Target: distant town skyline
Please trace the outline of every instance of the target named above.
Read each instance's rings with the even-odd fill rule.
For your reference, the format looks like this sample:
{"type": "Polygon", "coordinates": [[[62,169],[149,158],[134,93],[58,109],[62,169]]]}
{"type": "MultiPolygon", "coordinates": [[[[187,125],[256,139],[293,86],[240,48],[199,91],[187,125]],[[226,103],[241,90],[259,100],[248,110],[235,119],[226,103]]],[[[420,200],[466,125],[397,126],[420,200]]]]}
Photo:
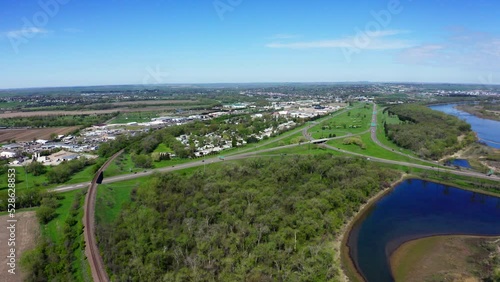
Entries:
{"type": "Polygon", "coordinates": [[[408,0],[363,0],[340,3],[323,0],[311,2],[300,1],[224,0],[198,1],[156,0],[147,2],[136,0],[106,1],[45,0],[24,2],[4,0],[0,7],[0,89],[41,87],[158,84],[237,83],[336,82],[453,83],[484,84],[500,84],[500,2],[492,0],[473,1],[457,0],[414,1],[408,0]]]}

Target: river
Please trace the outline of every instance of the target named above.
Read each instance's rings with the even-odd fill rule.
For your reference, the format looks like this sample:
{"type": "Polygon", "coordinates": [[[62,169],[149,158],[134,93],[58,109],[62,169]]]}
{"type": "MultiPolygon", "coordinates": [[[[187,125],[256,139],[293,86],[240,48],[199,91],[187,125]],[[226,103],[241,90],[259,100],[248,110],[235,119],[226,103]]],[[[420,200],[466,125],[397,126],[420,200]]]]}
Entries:
{"type": "Polygon", "coordinates": [[[407,241],[428,236],[452,234],[459,235],[491,235],[500,236],[500,198],[477,193],[422,180],[407,180],[399,185],[371,206],[354,225],[348,238],[349,253],[358,270],[368,282],[393,281],[389,261],[390,255],[402,244],[407,241]]]}
{"type": "Polygon", "coordinates": [[[447,114],[453,115],[468,122],[472,126],[472,130],[476,132],[480,140],[484,142],[489,146],[500,149],[500,121],[485,119],[480,118],[466,112],[458,110],[454,107],[458,104],[448,104],[444,105],[438,105],[430,106],[431,109],[443,112],[447,114]]]}

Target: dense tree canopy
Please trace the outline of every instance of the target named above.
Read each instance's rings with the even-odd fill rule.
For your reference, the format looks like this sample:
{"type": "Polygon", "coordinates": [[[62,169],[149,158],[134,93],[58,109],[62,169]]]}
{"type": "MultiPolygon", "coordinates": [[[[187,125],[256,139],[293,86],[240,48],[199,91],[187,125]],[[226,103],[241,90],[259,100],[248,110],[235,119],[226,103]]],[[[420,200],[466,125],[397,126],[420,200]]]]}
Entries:
{"type": "Polygon", "coordinates": [[[132,192],[132,203],[126,206],[115,223],[106,224],[98,219],[97,234],[110,275],[115,281],[336,281],[339,277],[339,266],[335,264],[332,243],[344,223],[366,200],[398,178],[399,174],[394,171],[380,168],[362,159],[333,157],[329,154],[312,157],[289,157],[281,159],[254,159],[241,163],[230,163],[196,172],[190,176],[171,174],[156,175],[147,183],[132,192]]]}
{"type": "Polygon", "coordinates": [[[38,176],[44,174],[47,170],[45,166],[43,164],[36,161],[34,161],[25,167],[27,173],[31,173],[35,176],[38,176]]]}
{"type": "Polygon", "coordinates": [[[475,137],[470,125],[456,117],[439,112],[420,105],[405,104],[390,107],[385,109],[391,115],[397,115],[402,122],[399,124],[388,124],[384,123],[384,128],[388,137],[399,146],[405,148],[412,150],[422,157],[434,159],[438,159],[448,154],[451,154],[474,141],[475,137]]]}

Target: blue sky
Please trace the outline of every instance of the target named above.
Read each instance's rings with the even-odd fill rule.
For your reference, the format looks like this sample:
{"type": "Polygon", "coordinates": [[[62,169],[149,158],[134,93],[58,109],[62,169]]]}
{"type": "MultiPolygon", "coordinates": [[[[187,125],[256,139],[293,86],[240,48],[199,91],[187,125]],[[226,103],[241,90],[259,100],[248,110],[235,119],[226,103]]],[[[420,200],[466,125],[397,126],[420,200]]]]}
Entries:
{"type": "Polygon", "coordinates": [[[1,0],[0,8],[0,88],[91,85],[175,83],[260,82],[338,82],[342,81],[433,82],[500,84],[500,0],[438,0],[430,1],[401,0],[317,1],[281,0],[270,1],[256,0],[47,0],[35,1],[1,0]]]}

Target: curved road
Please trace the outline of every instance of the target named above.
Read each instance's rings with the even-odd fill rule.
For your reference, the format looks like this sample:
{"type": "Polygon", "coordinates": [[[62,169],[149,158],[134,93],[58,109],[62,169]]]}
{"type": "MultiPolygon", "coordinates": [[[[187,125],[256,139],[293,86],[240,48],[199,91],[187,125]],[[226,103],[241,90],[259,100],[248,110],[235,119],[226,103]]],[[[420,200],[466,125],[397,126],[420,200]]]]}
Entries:
{"type": "Polygon", "coordinates": [[[380,147],[388,151],[413,159],[417,160],[421,162],[428,163],[432,165],[439,165],[435,162],[434,162],[426,160],[406,154],[403,153],[395,150],[381,143],[378,139],[377,134],[377,130],[376,126],[378,126],[377,121],[377,106],[374,102],[373,106],[372,123],[372,125],[375,125],[375,127],[372,126],[371,131],[371,137],[372,141],[378,145],[380,147]]]}
{"type": "MultiPolygon", "coordinates": [[[[496,181],[500,181],[500,177],[495,175],[489,176],[480,173],[469,171],[460,171],[443,168],[436,166],[429,166],[399,161],[389,160],[355,153],[336,148],[326,144],[319,145],[345,154],[366,158],[371,161],[383,163],[399,165],[429,170],[433,171],[446,172],[453,174],[492,180],[496,181]]],[[[199,167],[208,164],[222,161],[218,157],[214,157],[179,165],[150,170],[131,174],[127,174],[104,178],[103,183],[106,184],[129,180],[158,173],[168,172],[180,170],[188,168],[199,167]]],[[[224,161],[230,161],[258,157],[259,154],[298,146],[306,144],[312,144],[312,141],[304,143],[282,146],[246,153],[226,157],[224,161]]],[[[59,192],[63,192],[80,189],[89,186],[90,182],[83,183],[63,186],[52,189],[50,191],[59,192]]]]}
{"type": "MultiPolygon", "coordinates": [[[[468,171],[459,171],[443,168],[434,163],[413,157],[415,159],[429,163],[429,166],[416,164],[407,162],[389,160],[351,152],[343,150],[324,144],[322,146],[336,151],[351,155],[368,158],[372,161],[399,165],[437,171],[442,171],[457,175],[462,175],[479,178],[500,181],[500,177],[493,175],[489,177],[480,173],[468,171]]],[[[167,172],[202,166],[210,163],[222,161],[217,157],[212,158],[208,158],[204,160],[196,161],[184,164],[141,172],[110,177],[104,179],[102,183],[111,183],[133,179],[159,172],[167,172]]],[[[307,133],[307,128],[308,129],[315,125],[313,124],[301,130],[304,136],[310,141],[306,143],[289,145],[254,151],[245,153],[241,152],[237,154],[225,157],[226,161],[250,158],[262,153],[299,146],[305,144],[311,143],[315,140],[307,133]]],[[[90,182],[61,186],[49,190],[56,192],[63,192],[85,188],[89,186],[90,182]]],[[[376,139],[378,144],[384,149],[384,145],[379,142],[375,134],[374,138],[372,133],[372,138],[376,139]]],[[[344,138],[345,136],[330,138],[324,140],[330,140],[340,138],[344,138]]],[[[271,142],[264,144],[266,145],[280,140],[282,139],[276,139],[271,142]]],[[[395,151],[393,152],[408,156],[408,155],[395,151]]],[[[392,151],[391,148],[385,147],[385,149],[392,151]]],[[[289,136],[291,135],[289,133],[282,138],[289,136]]],[[[358,134],[363,134],[369,131],[367,131],[358,134]]],[[[294,131],[293,134],[299,131],[294,131]]],[[[255,147],[250,149],[248,150],[255,149],[255,147]]]]}
{"type": "MultiPolygon", "coordinates": [[[[354,134],[350,133],[346,135],[338,137],[332,138],[325,138],[329,140],[340,139],[351,136],[358,136],[370,132],[372,141],[377,145],[382,148],[393,153],[413,159],[417,160],[421,162],[440,166],[440,165],[435,162],[430,161],[422,159],[406,154],[402,153],[391,148],[381,143],[378,139],[376,133],[377,128],[372,126],[369,130],[354,134]]],[[[377,110],[375,102],[373,108],[372,121],[372,125],[374,124],[377,125],[377,110]]],[[[310,141],[316,140],[307,132],[310,127],[302,129],[303,136],[310,141]]],[[[365,156],[368,157],[370,156],[365,156]]]]}

